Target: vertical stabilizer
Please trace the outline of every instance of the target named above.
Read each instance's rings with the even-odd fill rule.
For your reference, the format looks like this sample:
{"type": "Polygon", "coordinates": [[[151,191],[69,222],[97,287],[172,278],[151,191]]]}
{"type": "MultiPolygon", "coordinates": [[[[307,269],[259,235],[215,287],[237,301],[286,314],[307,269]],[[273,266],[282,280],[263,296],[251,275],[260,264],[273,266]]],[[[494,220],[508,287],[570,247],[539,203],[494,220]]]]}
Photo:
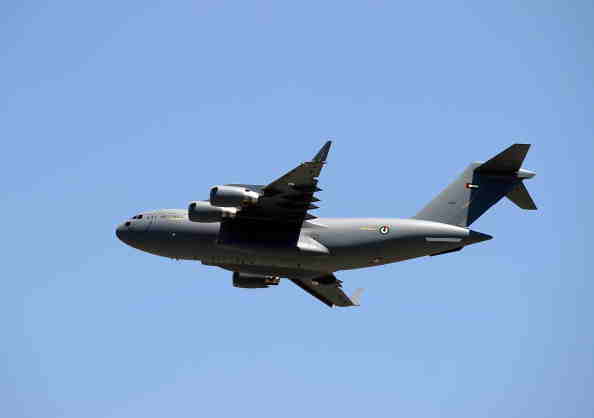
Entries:
{"type": "Polygon", "coordinates": [[[536,174],[520,168],[530,147],[530,144],[514,144],[485,163],[471,163],[461,175],[418,213],[414,218],[428,220],[462,226],[469,226],[492,206],[502,198],[506,196],[522,209],[536,209],[534,202],[523,184],[523,180],[531,178],[536,174]]]}

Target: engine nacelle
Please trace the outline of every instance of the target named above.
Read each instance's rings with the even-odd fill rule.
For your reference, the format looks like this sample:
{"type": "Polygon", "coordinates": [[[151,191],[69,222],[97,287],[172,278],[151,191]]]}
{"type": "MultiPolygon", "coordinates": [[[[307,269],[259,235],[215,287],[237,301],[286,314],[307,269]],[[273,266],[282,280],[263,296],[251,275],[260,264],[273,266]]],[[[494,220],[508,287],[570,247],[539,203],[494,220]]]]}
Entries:
{"type": "Polygon", "coordinates": [[[259,275],[255,274],[233,272],[233,286],[240,288],[266,288],[272,285],[278,285],[280,281],[280,278],[272,276],[259,275]]]}
{"type": "Polygon", "coordinates": [[[219,222],[225,219],[234,218],[238,210],[236,208],[220,207],[213,206],[207,201],[194,201],[189,204],[188,211],[188,217],[190,221],[197,222],[219,222]]]}
{"type": "Polygon", "coordinates": [[[213,206],[226,207],[238,207],[256,204],[261,194],[242,187],[234,186],[214,186],[210,192],[210,202],[213,206]]]}

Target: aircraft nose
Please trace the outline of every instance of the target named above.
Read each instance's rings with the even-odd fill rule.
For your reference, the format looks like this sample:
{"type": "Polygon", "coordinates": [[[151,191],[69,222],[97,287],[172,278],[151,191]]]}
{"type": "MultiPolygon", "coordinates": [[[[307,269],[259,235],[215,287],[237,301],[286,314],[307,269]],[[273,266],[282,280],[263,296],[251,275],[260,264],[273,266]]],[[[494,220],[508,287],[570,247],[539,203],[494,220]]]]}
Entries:
{"type": "Polygon", "coordinates": [[[130,236],[130,230],[129,228],[131,223],[128,220],[120,225],[116,228],[116,235],[122,242],[127,243],[128,243],[130,236]]]}

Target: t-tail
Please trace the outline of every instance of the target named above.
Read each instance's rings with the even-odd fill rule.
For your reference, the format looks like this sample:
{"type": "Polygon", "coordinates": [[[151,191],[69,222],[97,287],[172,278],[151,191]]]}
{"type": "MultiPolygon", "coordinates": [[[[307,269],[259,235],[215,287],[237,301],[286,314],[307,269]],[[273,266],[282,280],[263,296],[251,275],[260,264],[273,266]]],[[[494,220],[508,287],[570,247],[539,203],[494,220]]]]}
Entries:
{"type": "Polygon", "coordinates": [[[502,198],[506,196],[520,208],[530,210],[537,210],[537,208],[522,181],[534,177],[536,173],[520,168],[531,144],[515,144],[484,163],[479,162],[470,164],[460,176],[422,209],[414,218],[433,221],[466,227],[470,225],[502,198]]]}

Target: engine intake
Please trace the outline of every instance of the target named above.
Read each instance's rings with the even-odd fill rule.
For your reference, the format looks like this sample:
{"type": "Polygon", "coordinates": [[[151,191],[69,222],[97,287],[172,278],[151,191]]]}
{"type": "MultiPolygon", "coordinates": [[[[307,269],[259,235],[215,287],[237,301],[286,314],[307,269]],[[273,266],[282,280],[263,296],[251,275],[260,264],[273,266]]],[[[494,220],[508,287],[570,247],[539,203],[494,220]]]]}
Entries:
{"type": "Polygon", "coordinates": [[[210,202],[213,206],[228,207],[238,207],[256,204],[261,194],[242,187],[232,186],[214,186],[210,192],[210,202]]]}
{"type": "Polygon", "coordinates": [[[280,281],[280,278],[272,276],[259,275],[255,274],[233,272],[233,286],[239,288],[266,288],[272,285],[278,285],[280,281]]]}
{"type": "Polygon", "coordinates": [[[188,217],[191,222],[201,222],[205,223],[212,222],[219,222],[225,219],[235,218],[237,212],[237,208],[217,207],[212,205],[207,201],[194,201],[189,204],[188,211],[188,217]]]}

